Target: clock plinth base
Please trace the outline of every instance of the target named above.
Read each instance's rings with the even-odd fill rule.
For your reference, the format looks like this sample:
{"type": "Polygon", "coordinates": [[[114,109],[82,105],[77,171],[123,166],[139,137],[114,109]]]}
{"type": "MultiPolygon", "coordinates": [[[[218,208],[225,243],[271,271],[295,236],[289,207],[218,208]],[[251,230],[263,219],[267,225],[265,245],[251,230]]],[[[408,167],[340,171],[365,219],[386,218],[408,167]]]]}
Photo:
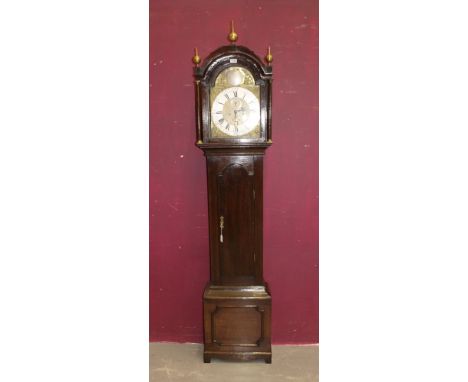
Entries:
{"type": "Polygon", "coordinates": [[[271,297],[266,286],[219,286],[208,284],[205,289],[203,301],[204,305],[204,362],[208,363],[214,358],[243,361],[258,359],[264,359],[266,363],[271,363],[271,297]]]}

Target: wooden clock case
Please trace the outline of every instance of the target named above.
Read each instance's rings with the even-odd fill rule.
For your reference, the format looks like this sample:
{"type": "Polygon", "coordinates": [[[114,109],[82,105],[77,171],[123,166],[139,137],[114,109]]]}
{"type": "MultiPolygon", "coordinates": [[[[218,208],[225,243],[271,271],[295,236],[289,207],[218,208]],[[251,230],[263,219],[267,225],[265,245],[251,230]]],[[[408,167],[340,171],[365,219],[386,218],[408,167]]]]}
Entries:
{"type": "Polygon", "coordinates": [[[259,57],[245,47],[232,44],[218,49],[208,56],[201,66],[194,67],[197,132],[197,146],[205,152],[207,168],[209,227],[210,280],[205,288],[203,298],[204,322],[204,362],[210,362],[212,357],[237,360],[263,359],[271,364],[271,296],[263,276],[263,160],[265,151],[271,144],[271,92],[272,70],[271,65],[264,65],[259,57]],[[211,135],[210,92],[219,73],[232,66],[239,66],[248,70],[259,87],[260,101],[260,133],[256,138],[216,138],[211,135]]]}

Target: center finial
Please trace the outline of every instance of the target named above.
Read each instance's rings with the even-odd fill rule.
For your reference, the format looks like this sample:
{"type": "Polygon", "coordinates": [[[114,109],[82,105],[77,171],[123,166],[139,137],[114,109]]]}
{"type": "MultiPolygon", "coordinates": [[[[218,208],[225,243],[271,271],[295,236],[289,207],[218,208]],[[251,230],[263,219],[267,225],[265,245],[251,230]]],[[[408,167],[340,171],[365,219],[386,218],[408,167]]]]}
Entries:
{"type": "Polygon", "coordinates": [[[232,43],[235,43],[233,42],[237,41],[238,35],[235,31],[234,28],[234,23],[232,19],[231,21],[231,27],[230,32],[228,36],[229,41],[232,43]]]}

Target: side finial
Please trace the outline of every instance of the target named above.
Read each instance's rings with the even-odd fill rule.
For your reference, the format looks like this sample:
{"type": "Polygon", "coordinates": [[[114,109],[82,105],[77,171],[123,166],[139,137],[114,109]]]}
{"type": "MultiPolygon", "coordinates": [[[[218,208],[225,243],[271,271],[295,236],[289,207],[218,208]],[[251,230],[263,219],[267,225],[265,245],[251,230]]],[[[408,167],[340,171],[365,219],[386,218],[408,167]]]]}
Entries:
{"type": "Polygon", "coordinates": [[[199,55],[198,54],[198,50],[196,47],[194,50],[194,56],[192,57],[192,61],[197,67],[198,65],[199,64],[201,60],[199,55]]]}
{"type": "Polygon", "coordinates": [[[270,65],[273,60],[273,57],[271,53],[271,48],[272,47],[268,46],[268,51],[266,57],[265,55],[265,59],[268,65],[270,65]]]}
{"type": "Polygon", "coordinates": [[[230,32],[228,36],[228,40],[232,43],[235,43],[233,42],[237,41],[238,35],[235,31],[234,28],[234,23],[232,19],[231,21],[231,27],[230,32]]]}

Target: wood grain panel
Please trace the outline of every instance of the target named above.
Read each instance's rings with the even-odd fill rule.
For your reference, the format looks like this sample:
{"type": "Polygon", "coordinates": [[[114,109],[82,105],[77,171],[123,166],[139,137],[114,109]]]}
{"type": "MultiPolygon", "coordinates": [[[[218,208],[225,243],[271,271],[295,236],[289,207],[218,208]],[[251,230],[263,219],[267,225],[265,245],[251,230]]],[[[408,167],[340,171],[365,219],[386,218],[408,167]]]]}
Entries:
{"type": "Polygon", "coordinates": [[[218,207],[219,209],[219,215],[224,217],[223,241],[220,245],[220,274],[222,282],[246,281],[255,279],[254,255],[255,243],[255,215],[253,179],[242,165],[233,164],[225,168],[221,176],[218,176],[218,185],[220,200],[218,207]]]}
{"type": "Polygon", "coordinates": [[[262,314],[258,311],[256,306],[246,307],[218,307],[212,315],[213,335],[213,341],[222,346],[226,345],[237,346],[258,346],[262,339],[262,314]]]}

